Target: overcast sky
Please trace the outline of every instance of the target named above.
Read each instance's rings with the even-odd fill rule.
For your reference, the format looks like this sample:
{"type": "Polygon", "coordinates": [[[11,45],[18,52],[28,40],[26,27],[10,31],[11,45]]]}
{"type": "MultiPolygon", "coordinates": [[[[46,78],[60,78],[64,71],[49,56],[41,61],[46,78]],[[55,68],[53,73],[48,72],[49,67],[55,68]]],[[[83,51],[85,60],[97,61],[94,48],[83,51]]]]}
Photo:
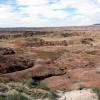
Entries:
{"type": "Polygon", "coordinates": [[[0,27],[38,27],[55,26],[62,26],[79,25],[87,25],[96,23],[100,23],[100,0],[0,0],[0,27]]]}

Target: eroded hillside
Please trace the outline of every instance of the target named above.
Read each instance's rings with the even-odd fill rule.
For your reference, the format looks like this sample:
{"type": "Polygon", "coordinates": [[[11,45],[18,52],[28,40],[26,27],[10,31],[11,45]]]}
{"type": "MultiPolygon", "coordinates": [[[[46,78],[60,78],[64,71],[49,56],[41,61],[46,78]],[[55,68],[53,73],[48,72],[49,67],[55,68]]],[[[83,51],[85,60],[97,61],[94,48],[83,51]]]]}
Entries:
{"type": "MultiPolygon", "coordinates": [[[[21,84],[30,79],[32,80],[32,84],[30,84],[34,87],[38,82],[41,82],[45,84],[51,89],[61,90],[63,89],[68,91],[69,90],[78,90],[83,88],[81,87],[100,87],[100,26],[97,26],[93,25],[95,26],[75,27],[71,27],[53,28],[25,29],[0,29],[0,76],[0,80],[2,84],[21,84]],[[6,79],[7,83],[5,83],[5,78],[8,78],[6,79]]],[[[0,92],[2,92],[1,88],[0,92]]]]}

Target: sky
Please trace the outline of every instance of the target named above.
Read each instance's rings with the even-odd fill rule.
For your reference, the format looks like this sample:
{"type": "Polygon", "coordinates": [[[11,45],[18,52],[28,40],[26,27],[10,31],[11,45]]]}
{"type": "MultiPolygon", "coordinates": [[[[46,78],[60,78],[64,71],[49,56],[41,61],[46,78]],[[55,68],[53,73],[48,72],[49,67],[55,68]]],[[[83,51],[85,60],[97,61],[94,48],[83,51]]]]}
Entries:
{"type": "Polygon", "coordinates": [[[100,23],[100,0],[0,0],[0,27],[46,27],[67,26],[84,25],[88,25],[100,23]]]}

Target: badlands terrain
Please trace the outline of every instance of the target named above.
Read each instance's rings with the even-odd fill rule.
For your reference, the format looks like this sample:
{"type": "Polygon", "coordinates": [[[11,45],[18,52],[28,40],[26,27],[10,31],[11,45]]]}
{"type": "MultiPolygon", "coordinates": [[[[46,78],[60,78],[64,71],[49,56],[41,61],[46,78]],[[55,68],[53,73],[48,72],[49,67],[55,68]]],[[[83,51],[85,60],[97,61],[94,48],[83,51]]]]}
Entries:
{"type": "Polygon", "coordinates": [[[100,24],[95,24],[97,25],[83,26],[77,26],[63,27],[31,28],[0,28],[0,100],[100,100],[100,24]]]}

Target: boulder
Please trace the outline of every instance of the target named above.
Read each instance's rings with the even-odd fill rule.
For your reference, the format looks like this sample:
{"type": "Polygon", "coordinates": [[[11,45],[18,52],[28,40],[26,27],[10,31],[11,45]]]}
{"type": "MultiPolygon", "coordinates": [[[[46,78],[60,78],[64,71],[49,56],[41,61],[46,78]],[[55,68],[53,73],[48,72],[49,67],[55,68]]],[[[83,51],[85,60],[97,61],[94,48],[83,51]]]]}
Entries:
{"type": "Polygon", "coordinates": [[[83,68],[85,69],[81,68],[77,69],[72,69],[67,71],[66,74],[58,76],[55,76],[49,77],[43,80],[44,83],[48,84],[48,86],[54,89],[59,89],[63,88],[68,90],[79,89],[82,87],[90,87],[94,86],[96,87],[100,87],[100,72],[99,74],[100,68],[96,67],[97,68],[88,68],[90,69],[83,68]]]}
{"type": "Polygon", "coordinates": [[[10,73],[23,70],[29,68],[33,66],[33,61],[32,61],[28,59],[23,58],[25,57],[11,56],[6,56],[2,55],[1,57],[0,55],[0,74],[3,74],[10,73]]]}
{"type": "Polygon", "coordinates": [[[43,65],[37,64],[39,65],[35,65],[33,69],[33,73],[32,78],[35,79],[43,79],[48,77],[62,75],[66,73],[64,71],[59,69],[59,68],[54,66],[53,64],[51,65],[43,65]]]}
{"type": "Polygon", "coordinates": [[[2,55],[6,55],[15,54],[14,50],[11,48],[5,47],[7,48],[0,48],[0,54],[2,55]]]}
{"type": "Polygon", "coordinates": [[[15,72],[1,75],[1,76],[6,77],[8,77],[14,80],[18,81],[22,81],[23,79],[30,78],[30,77],[34,80],[41,80],[48,77],[60,75],[62,75],[66,73],[62,70],[61,70],[57,67],[53,65],[42,65],[38,64],[34,66],[25,70],[15,72]]]}

